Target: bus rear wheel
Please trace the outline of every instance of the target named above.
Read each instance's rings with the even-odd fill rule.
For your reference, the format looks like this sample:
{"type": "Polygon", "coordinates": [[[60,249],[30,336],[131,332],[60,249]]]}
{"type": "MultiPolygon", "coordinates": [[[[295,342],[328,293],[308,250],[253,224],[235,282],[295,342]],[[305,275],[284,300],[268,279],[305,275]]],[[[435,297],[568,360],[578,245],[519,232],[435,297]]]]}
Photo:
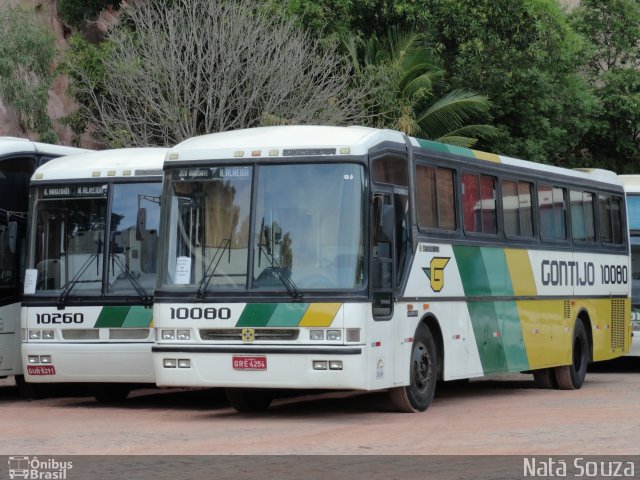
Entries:
{"type": "Polygon", "coordinates": [[[424,411],[428,408],[434,396],[437,381],[438,359],[436,345],[430,330],[425,324],[421,324],[416,331],[413,343],[410,365],[410,382],[407,386],[391,388],[390,393],[390,398],[397,411],[407,413],[412,413],[424,411]]]}
{"type": "Polygon", "coordinates": [[[227,388],[225,391],[226,396],[231,406],[239,412],[256,412],[265,411],[270,405],[272,401],[272,395],[270,391],[261,389],[251,389],[227,388]]]}
{"type": "Polygon", "coordinates": [[[579,320],[575,323],[572,341],[572,364],[558,367],[554,369],[555,376],[559,389],[566,390],[580,389],[584,382],[586,376],[587,366],[589,359],[589,343],[583,322],[579,320]]]}
{"type": "Polygon", "coordinates": [[[558,389],[558,385],[553,368],[546,368],[533,371],[534,381],[537,387],[547,389],[558,389]]]}

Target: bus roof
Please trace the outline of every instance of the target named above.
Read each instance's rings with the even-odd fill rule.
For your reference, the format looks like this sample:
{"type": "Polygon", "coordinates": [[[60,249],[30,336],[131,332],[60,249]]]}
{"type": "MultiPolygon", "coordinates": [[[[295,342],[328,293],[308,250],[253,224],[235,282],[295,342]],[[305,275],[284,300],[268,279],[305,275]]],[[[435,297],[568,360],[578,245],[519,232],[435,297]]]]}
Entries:
{"type": "MultiPolygon", "coordinates": [[[[297,154],[286,150],[296,149],[300,151],[299,155],[365,155],[371,147],[386,141],[405,144],[405,137],[397,131],[356,126],[345,127],[309,125],[311,126],[285,126],[263,127],[222,132],[194,137],[182,142],[171,149],[167,157],[168,162],[210,160],[235,158],[268,157],[280,158],[297,154]]],[[[620,180],[612,172],[596,169],[573,170],[450,145],[422,139],[409,137],[413,146],[429,150],[436,154],[448,154],[531,169],[589,180],[621,185],[620,180]]]]}
{"type": "Polygon", "coordinates": [[[117,177],[123,177],[132,178],[138,176],[161,176],[163,164],[168,148],[126,148],[91,152],[57,158],[50,161],[36,170],[31,180],[32,182],[57,180],[90,179],[97,181],[117,177]]]}
{"type": "Polygon", "coordinates": [[[41,143],[22,138],[12,137],[0,137],[0,157],[7,155],[26,153],[37,153],[45,155],[50,155],[59,156],[76,154],[91,151],[85,149],[41,143]]]}
{"type": "Polygon", "coordinates": [[[640,193],[640,175],[619,175],[619,179],[621,180],[625,190],[625,192],[630,193],[640,193]]]}
{"type": "Polygon", "coordinates": [[[194,137],[182,142],[171,149],[167,160],[205,160],[239,158],[249,158],[253,156],[270,157],[287,157],[287,149],[303,149],[308,151],[307,155],[313,155],[314,149],[319,156],[330,152],[317,152],[318,149],[335,149],[334,154],[365,155],[370,147],[385,140],[404,143],[403,137],[399,132],[355,126],[347,127],[325,126],[273,126],[227,131],[194,137]]]}

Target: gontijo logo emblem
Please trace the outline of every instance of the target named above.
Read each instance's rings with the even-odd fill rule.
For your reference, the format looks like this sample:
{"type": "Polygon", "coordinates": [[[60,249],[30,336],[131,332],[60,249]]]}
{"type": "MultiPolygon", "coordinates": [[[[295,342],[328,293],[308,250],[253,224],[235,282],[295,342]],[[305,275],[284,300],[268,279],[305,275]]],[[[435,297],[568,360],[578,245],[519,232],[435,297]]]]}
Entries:
{"type": "Polygon", "coordinates": [[[450,257],[432,257],[429,268],[423,268],[423,270],[429,279],[431,289],[435,292],[439,292],[443,289],[444,285],[444,270],[450,259],[450,257]]]}

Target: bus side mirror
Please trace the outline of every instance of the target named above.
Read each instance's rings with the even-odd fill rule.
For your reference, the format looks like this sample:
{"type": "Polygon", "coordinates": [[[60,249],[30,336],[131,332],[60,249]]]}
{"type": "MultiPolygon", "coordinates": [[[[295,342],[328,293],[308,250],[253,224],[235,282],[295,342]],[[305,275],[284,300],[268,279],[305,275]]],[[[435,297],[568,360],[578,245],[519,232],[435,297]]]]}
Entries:
{"type": "Polygon", "coordinates": [[[8,233],[7,238],[6,236],[7,241],[7,245],[8,249],[11,254],[15,254],[16,250],[18,233],[18,225],[16,221],[9,222],[7,227],[8,233]]]}
{"type": "Polygon", "coordinates": [[[147,212],[146,208],[139,208],[137,212],[136,229],[136,241],[144,241],[146,234],[146,226],[147,212]]]}

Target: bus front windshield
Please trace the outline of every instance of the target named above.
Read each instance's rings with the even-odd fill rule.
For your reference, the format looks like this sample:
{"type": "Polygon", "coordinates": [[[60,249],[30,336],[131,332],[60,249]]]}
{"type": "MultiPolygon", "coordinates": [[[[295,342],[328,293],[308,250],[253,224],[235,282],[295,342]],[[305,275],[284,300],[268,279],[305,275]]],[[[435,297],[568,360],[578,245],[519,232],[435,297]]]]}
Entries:
{"type": "Polygon", "coordinates": [[[134,182],[106,185],[52,186],[35,188],[35,199],[33,267],[37,270],[36,294],[57,295],[67,291],[72,295],[94,296],[99,295],[151,295],[155,284],[161,186],[160,182],[134,182]]]}
{"type": "Polygon", "coordinates": [[[179,176],[181,169],[176,169],[169,181],[168,194],[169,220],[164,245],[168,252],[168,264],[161,280],[162,286],[189,285],[200,293],[246,288],[263,291],[287,291],[292,294],[309,290],[347,290],[361,288],[364,284],[364,202],[365,184],[363,167],[353,164],[288,164],[214,168],[191,170],[191,177],[179,176]]]}

